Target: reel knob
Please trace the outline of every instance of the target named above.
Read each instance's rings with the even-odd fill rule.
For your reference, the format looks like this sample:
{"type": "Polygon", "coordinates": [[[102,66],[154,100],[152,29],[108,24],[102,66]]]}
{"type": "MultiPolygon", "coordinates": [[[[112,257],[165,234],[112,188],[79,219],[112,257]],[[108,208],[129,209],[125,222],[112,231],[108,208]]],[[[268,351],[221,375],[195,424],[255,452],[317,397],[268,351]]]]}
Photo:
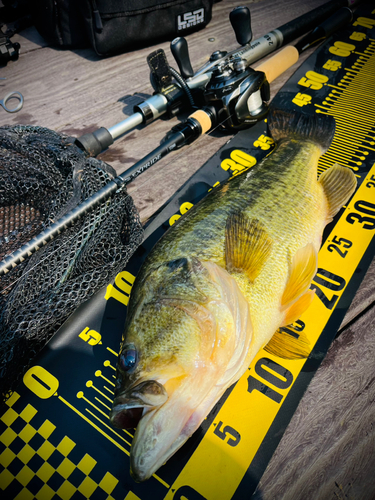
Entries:
{"type": "Polygon", "coordinates": [[[227,53],[227,51],[222,51],[218,50],[214,52],[213,52],[210,57],[210,62],[213,62],[218,60],[225,56],[227,53]]]}
{"type": "Polygon", "coordinates": [[[192,77],[194,73],[190,60],[188,49],[188,45],[186,39],[182,37],[178,37],[173,40],[170,47],[172,53],[174,57],[179,68],[181,74],[185,79],[192,77]]]}
{"type": "Polygon", "coordinates": [[[252,37],[251,22],[251,18],[249,9],[245,6],[239,6],[230,11],[230,21],[232,26],[235,33],[237,42],[242,46],[247,44],[251,41],[252,37]]]}

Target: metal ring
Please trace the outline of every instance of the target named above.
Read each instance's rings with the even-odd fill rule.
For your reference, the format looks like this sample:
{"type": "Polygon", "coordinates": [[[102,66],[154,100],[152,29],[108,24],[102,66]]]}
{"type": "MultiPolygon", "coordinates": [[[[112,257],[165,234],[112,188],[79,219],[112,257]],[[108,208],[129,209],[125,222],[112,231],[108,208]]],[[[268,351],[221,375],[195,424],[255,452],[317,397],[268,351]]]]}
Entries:
{"type": "Polygon", "coordinates": [[[6,95],[2,101],[0,101],[0,102],[3,107],[7,112],[12,113],[19,111],[23,106],[23,100],[24,102],[23,96],[20,92],[16,91],[10,93],[6,95]],[[6,107],[7,101],[12,98],[16,98],[19,99],[19,102],[15,108],[10,108],[6,107]]]}

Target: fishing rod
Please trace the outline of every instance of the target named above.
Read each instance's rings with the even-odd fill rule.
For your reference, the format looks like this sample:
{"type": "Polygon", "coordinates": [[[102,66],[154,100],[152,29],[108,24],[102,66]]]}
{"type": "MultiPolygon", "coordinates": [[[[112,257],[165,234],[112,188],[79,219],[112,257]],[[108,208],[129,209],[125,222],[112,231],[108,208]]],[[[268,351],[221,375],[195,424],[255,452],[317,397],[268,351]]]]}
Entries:
{"type": "MultiPolygon", "coordinates": [[[[285,47],[280,53],[253,69],[249,67],[244,77],[235,87],[236,101],[231,94],[222,95],[217,89],[215,93],[206,92],[206,105],[203,109],[195,111],[185,122],[172,128],[158,147],[110,182],[94,194],[51,225],[16,251],[10,254],[0,262],[0,276],[4,275],[49,242],[79,219],[118,192],[138,176],[171,152],[193,142],[206,133],[215,125],[223,125],[229,129],[247,127],[265,116],[268,110],[267,99],[269,100],[269,84],[283,72],[297,61],[301,53],[320,41],[352,20],[352,11],[348,8],[343,8],[336,14],[322,23],[294,46],[285,47]],[[227,104],[236,102],[234,107],[227,104]],[[285,57],[286,51],[291,53],[285,57]]],[[[225,72],[226,78],[232,78],[229,72],[225,72]]],[[[226,80],[223,88],[227,88],[229,84],[226,80]]],[[[221,77],[219,72],[216,76],[221,77]]]]}
{"type": "Polygon", "coordinates": [[[151,152],[124,172],[112,180],[99,190],[37,235],[24,245],[14,252],[8,255],[0,264],[0,276],[6,274],[65,230],[71,226],[82,217],[109,199],[113,195],[122,191],[125,187],[129,183],[172,151],[176,150],[185,145],[189,144],[208,131],[212,126],[216,119],[214,109],[208,107],[203,110],[197,110],[183,123],[169,133],[161,144],[151,152]]]}
{"type": "Polygon", "coordinates": [[[291,66],[297,62],[301,53],[307,50],[332,34],[339,29],[352,21],[353,17],[353,11],[348,7],[343,7],[333,15],[318,26],[294,45],[289,45],[284,48],[277,54],[256,67],[257,71],[262,71],[268,74],[269,81],[273,81],[291,66]],[[284,59],[284,64],[279,63],[284,59]]]}
{"type": "MultiPolygon", "coordinates": [[[[191,64],[186,39],[180,37],[171,42],[171,51],[179,67],[180,73],[169,65],[164,51],[160,49],[150,54],[147,59],[151,73],[151,82],[155,91],[154,95],[134,107],[132,115],[107,129],[102,127],[95,131],[84,135],[77,139],[76,143],[90,156],[96,156],[109,147],[118,138],[140,125],[147,125],[165,114],[172,117],[183,111],[200,108],[206,101],[207,89],[214,77],[228,71],[236,73],[236,84],[238,84],[240,75],[247,76],[246,72],[250,65],[254,63],[306,33],[339,9],[345,7],[359,3],[359,0],[333,0],[275,29],[252,42],[251,16],[248,7],[236,7],[230,14],[230,21],[235,33],[236,39],[241,47],[229,52],[219,50],[212,53],[208,61],[195,74],[191,64]]],[[[228,80],[225,88],[222,81],[216,82],[222,93],[232,89],[234,83],[228,80]]],[[[291,53],[284,52],[284,64],[288,64],[287,59],[291,53]]]]}

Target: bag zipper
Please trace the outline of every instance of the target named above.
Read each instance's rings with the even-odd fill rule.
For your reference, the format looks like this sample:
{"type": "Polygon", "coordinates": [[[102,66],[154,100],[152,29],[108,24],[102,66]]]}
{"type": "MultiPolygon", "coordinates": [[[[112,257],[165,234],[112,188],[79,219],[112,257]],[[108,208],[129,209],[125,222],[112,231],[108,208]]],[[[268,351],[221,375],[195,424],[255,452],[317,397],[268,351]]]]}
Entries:
{"type": "Polygon", "coordinates": [[[103,26],[101,17],[99,11],[97,7],[96,0],[91,0],[92,7],[93,11],[93,17],[94,25],[97,31],[101,32],[103,30],[103,26]]]}

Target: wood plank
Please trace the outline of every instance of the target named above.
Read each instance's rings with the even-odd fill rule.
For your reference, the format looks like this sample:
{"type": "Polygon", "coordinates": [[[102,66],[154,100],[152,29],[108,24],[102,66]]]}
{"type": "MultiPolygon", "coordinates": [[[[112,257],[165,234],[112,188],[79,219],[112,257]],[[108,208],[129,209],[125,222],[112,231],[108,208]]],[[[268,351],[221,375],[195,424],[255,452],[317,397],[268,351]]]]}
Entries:
{"type": "Polygon", "coordinates": [[[349,323],[353,322],[360,314],[373,306],[375,298],[374,299],[375,279],[375,258],[374,258],[366,274],[366,276],[358,290],[347,312],[339,329],[339,333],[341,333],[349,323]]]}
{"type": "MultiPolygon", "coordinates": [[[[340,329],[341,335],[335,341],[305,394],[262,480],[256,498],[293,500],[298,499],[375,499],[374,481],[372,476],[375,464],[374,406],[375,388],[374,354],[375,298],[375,264],[374,260],[345,317],[340,329]]],[[[9,115],[0,108],[0,125],[21,123],[39,125],[72,135],[78,136],[102,126],[109,127],[130,115],[134,104],[142,97],[147,99],[152,93],[146,56],[158,47],[164,48],[171,66],[176,67],[167,42],[109,58],[99,58],[91,49],[63,50],[50,47],[33,27],[12,38],[21,44],[20,59],[0,69],[0,76],[8,78],[0,83],[0,97],[12,90],[21,90],[25,99],[24,109],[15,115],[9,115]]],[[[215,131],[191,146],[171,154],[129,185],[129,192],[134,199],[143,222],[173,195],[180,186],[231,137],[231,133],[215,131]]],[[[186,115],[170,120],[158,120],[145,128],[139,127],[124,136],[100,156],[120,173],[157,146],[164,135],[186,115]]],[[[225,0],[214,5],[212,22],[204,29],[187,37],[193,66],[196,70],[205,62],[213,51],[220,49],[231,50],[238,46],[228,19],[229,13],[239,2],[235,0],[225,0]]],[[[298,16],[326,2],[326,0],[282,0],[278,2],[264,0],[250,3],[254,39],[298,16]]],[[[275,81],[271,87],[272,97],[305,59],[311,54],[311,50],[302,55],[300,61],[275,81]]]]}
{"type": "Polygon", "coordinates": [[[375,483],[374,479],[375,461],[375,367],[374,363],[375,353],[374,333],[375,329],[375,305],[359,318],[356,323],[345,328],[339,337],[333,343],[326,357],[314,377],[299,405],[261,481],[254,500],[270,500],[343,499],[371,500],[375,499],[375,483]]]}

